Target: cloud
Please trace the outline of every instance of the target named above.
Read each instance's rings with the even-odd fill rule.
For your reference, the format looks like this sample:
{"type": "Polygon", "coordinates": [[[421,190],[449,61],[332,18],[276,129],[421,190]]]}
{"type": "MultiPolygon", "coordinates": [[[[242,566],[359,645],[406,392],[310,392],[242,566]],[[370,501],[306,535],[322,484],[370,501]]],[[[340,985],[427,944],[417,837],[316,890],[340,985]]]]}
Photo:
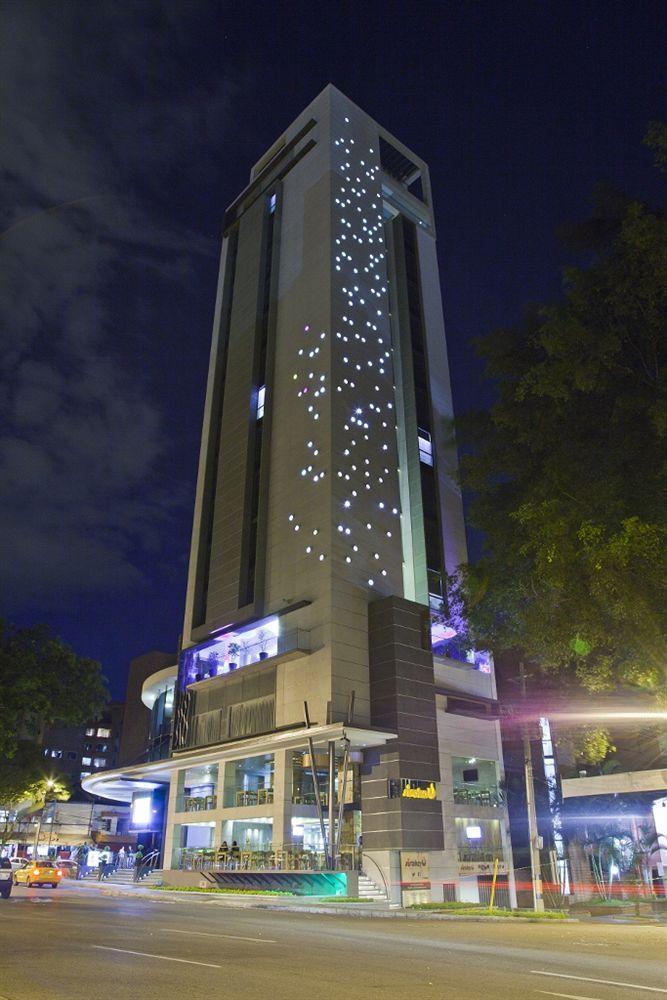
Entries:
{"type": "Polygon", "coordinates": [[[175,30],[173,5],[49,4],[28,1],[4,5],[0,76],[3,98],[0,169],[0,267],[4,278],[0,298],[0,584],[5,602],[64,600],[74,594],[146,586],[169,552],[171,531],[189,497],[173,476],[173,444],[166,424],[165,403],[151,369],[151,356],[165,348],[163,298],[170,301],[192,281],[200,263],[217,255],[217,241],[176,222],[171,204],[175,180],[205,148],[209,137],[230,131],[235,86],[222,74],[215,80],[191,82],[185,92],[177,69],[193,55],[184,48],[187,30],[175,30]]]}

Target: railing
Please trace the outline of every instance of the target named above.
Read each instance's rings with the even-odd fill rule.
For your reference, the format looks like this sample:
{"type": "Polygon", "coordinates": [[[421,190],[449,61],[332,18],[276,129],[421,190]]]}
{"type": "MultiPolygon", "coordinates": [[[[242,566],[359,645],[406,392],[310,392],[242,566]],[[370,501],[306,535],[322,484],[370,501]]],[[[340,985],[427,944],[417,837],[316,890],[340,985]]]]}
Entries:
{"type": "Polygon", "coordinates": [[[134,881],[139,882],[159,866],[160,853],[159,850],[154,850],[140,860],[137,861],[135,866],[134,881]]]}
{"type": "MultiPolygon", "coordinates": [[[[291,800],[293,804],[304,805],[316,805],[316,797],[314,792],[312,793],[294,794],[291,800]]],[[[328,794],[325,792],[320,792],[320,800],[323,806],[328,806],[328,794]]]]}
{"type": "Polygon", "coordinates": [[[273,788],[262,788],[251,790],[240,790],[235,793],[235,805],[238,807],[272,804],[274,800],[274,792],[273,788]]]}
{"type": "Polygon", "coordinates": [[[504,799],[502,793],[499,789],[487,788],[473,788],[459,787],[455,786],[453,792],[453,796],[455,804],[474,804],[482,806],[487,806],[496,807],[504,805],[504,799]]]}
{"type": "Polygon", "coordinates": [[[388,883],[382,870],[378,863],[371,857],[368,854],[364,855],[362,853],[361,863],[361,867],[370,861],[375,866],[381,877],[387,899],[391,901],[391,895],[388,883]]]}
{"type": "Polygon", "coordinates": [[[276,636],[268,636],[262,641],[258,640],[251,644],[237,643],[238,647],[232,651],[229,645],[220,642],[220,648],[208,647],[188,665],[185,684],[189,684],[217,676],[226,675],[253,663],[269,660],[286,653],[299,651],[306,653],[310,652],[310,630],[296,628],[276,636]]]}
{"type": "MultiPolygon", "coordinates": [[[[182,848],[177,858],[177,867],[182,870],[205,871],[328,871],[327,860],[324,851],[308,850],[298,845],[284,845],[274,849],[270,844],[261,849],[244,849],[232,855],[231,850],[182,848]]],[[[361,865],[361,849],[351,848],[341,848],[338,870],[350,871],[359,869],[361,865]]]]}
{"type": "Polygon", "coordinates": [[[213,794],[203,796],[192,796],[184,795],[177,800],[177,811],[182,812],[195,812],[211,810],[217,808],[217,797],[213,794]]]}

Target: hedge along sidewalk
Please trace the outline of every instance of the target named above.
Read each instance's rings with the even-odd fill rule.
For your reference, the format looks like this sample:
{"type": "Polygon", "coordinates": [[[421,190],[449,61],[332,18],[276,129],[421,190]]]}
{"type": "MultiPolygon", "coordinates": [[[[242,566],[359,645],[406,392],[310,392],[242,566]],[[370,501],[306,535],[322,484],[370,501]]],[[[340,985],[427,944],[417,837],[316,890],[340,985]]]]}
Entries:
{"type": "MultiPolygon", "coordinates": [[[[393,907],[378,908],[372,904],[340,901],[340,903],[320,902],[318,897],[274,897],[237,893],[213,893],[192,887],[186,892],[170,887],[155,888],[122,886],[100,883],[93,883],[82,886],[75,883],[76,887],[88,891],[98,891],[109,897],[138,895],[143,899],[156,900],[180,896],[183,901],[234,908],[247,908],[295,913],[355,917],[374,917],[388,919],[476,922],[516,923],[516,917],[510,915],[508,911],[501,915],[482,915],[478,913],[471,915],[454,911],[446,912],[428,909],[420,911],[393,907]]],[[[565,917],[561,920],[547,921],[558,926],[563,922],[580,922],[575,918],[565,917]]],[[[526,915],[526,919],[540,920],[530,910],[526,915]]]]}

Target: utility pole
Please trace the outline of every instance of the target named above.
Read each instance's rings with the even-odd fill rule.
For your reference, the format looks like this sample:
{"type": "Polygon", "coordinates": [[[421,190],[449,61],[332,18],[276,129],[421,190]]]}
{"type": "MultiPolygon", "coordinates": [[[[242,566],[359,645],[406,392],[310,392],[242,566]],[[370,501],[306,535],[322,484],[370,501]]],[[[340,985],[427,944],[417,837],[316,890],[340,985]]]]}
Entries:
{"type": "Polygon", "coordinates": [[[526,681],[523,660],[519,665],[521,689],[524,706],[522,726],[526,797],[532,883],[534,911],[544,912],[544,904],[542,890],[540,855],[540,839],[538,831],[535,803],[532,758],[528,726],[528,722],[525,716],[526,690],[526,681]]]}

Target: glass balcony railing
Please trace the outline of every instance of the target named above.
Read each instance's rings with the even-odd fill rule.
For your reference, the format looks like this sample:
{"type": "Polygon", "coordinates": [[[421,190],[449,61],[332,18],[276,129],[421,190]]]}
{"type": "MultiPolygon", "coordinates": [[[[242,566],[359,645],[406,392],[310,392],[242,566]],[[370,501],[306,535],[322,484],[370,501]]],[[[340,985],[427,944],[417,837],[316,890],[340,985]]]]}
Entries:
{"type": "MultiPolygon", "coordinates": [[[[216,871],[322,871],[327,869],[327,861],[323,851],[305,848],[298,844],[288,844],[274,848],[270,842],[258,848],[242,848],[232,856],[231,851],[209,848],[198,849],[188,848],[176,849],[174,858],[175,866],[182,870],[216,871]]],[[[361,849],[349,846],[342,846],[338,870],[355,870],[361,866],[361,849]]]]}
{"type": "Polygon", "coordinates": [[[217,808],[217,796],[213,794],[202,796],[198,796],[182,795],[177,797],[176,811],[181,812],[199,812],[213,810],[217,808]]]}
{"type": "Polygon", "coordinates": [[[223,640],[213,640],[201,646],[184,651],[182,676],[186,685],[221,675],[226,675],[251,664],[273,659],[284,654],[298,652],[306,654],[311,650],[309,630],[298,628],[277,634],[259,629],[252,633],[248,633],[245,639],[241,636],[235,637],[235,641],[223,640]]]}
{"type": "Polygon", "coordinates": [[[490,807],[498,807],[504,805],[504,799],[501,791],[497,788],[472,788],[455,786],[453,792],[453,796],[455,804],[470,805],[468,804],[490,807]]]}
{"type": "Polygon", "coordinates": [[[274,792],[273,788],[261,788],[252,790],[239,790],[235,792],[235,806],[240,807],[273,804],[274,798],[274,792]]]}

